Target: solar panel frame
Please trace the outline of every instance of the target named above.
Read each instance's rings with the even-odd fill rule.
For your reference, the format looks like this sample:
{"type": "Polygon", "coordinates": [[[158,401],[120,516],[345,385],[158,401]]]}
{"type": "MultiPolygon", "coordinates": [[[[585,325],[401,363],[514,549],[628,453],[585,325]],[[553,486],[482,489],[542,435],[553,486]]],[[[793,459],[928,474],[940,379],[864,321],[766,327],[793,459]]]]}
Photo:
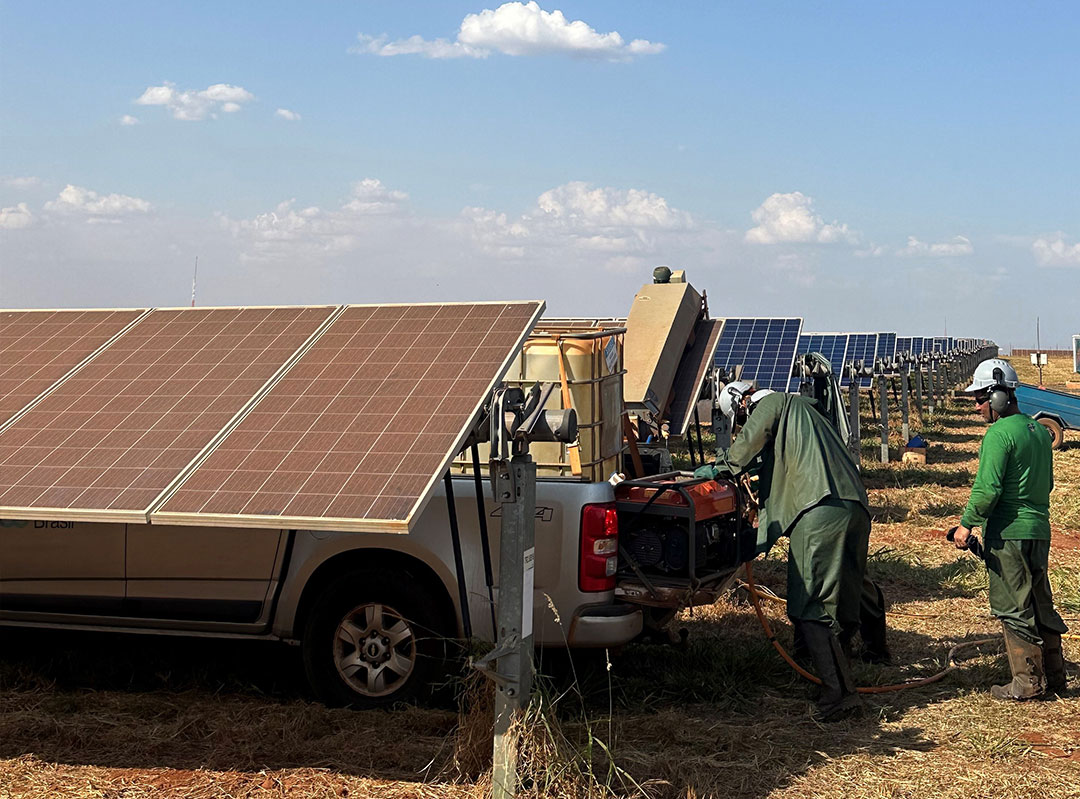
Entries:
{"type": "Polygon", "coordinates": [[[496,385],[506,373],[543,311],[544,302],[512,302],[349,305],[277,383],[261,396],[228,434],[153,505],[148,516],[152,523],[241,527],[283,527],[318,530],[407,533],[430,499],[435,485],[460,451],[496,385]],[[419,334],[398,322],[376,342],[377,334],[362,332],[379,312],[402,308],[405,315],[426,308],[432,334],[447,340],[439,357],[424,345],[407,349],[396,363],[387,342],[393,336],[415,342],[419,334]],[[495,319],[454,378],[473,393],[464,397],[430,393],[441,379],[445,384],[463,352],[460,334],[480,331],[437,329],[448,320],[439,318],[439,309],[467,310],[458,320],[461,327],[476,326],[478,317],[495,319]],[[335,377],[338,393],[303,396],[299,383],[313,386],[327,369],[343,375],[343,364],[330,357],[333,346],[343,353],[349,339],[364,335],[370,338],[352,351],[370,353],[347,378],[335,377]],[[292,439],[289,451],[258,449],[271,432],[270,425],[292,439]],[[521,311],[513,326],[501,317],[468,316],[468,310],[501,308],[521,311]],[[315,419],[290,418],[290,409],[276,409],[292,398],[294,404],[312,399],[303,414],[315,419]],[[390,368],[378,387],[369,376],[356,377],[365,366],[390,368]],[[406,472],[395,468],[412,455],[435,463],[406,472]],[[479,377],[465,375],[466,367],[485,364],[479,377]],[[269,468],[256,465],[262,457],[279,459],[269,468]],[[336,508],[364,509],[364,515],[330,511],[336,508]],[[361,326],[346,335],[347,325],[359,321],[361,326]],[[361,464],[389,471],[360,471],[361,464]],[[439,416],[430,414],[433,400],[438,402],[439,416]],[[367,398],[359,409],[352,397],[367,398]],[[374,486],[379,477],[385,478],[380,489],[374,486]],[[410,395],[407,383],[419,387],[410,395]],[[424,431],[418,436],[413,433],[418,424],[424,431]],[[504,344],[489,343],[500,336],[504,344]],[[260,453],[282,452],[280,457],[260,453]]]}
{"type": "Polygon", "coordinates": [[[897,335],[893,332],[879,332],[875,358],[888,361],[892,361],[895,356],[897,349],[897,335]]]}
{"type": "MultiPolygon", "coordinates": [[[[848,347],[849,337],[848,333],[826,333],[815,332],[801,334],[797,354],[799,356],[812,352],[816,352],[826,357],[829,361],[834,374],[838,377],[842,376],[848,347]]],[[[801,382],[801,378],[792,378],[789,384],[789,392],[797,392],[801,382]]]]}
{"type": "MultiPolygon", "coordinates": [[[[864,366],[872,363],[876,357],[878,333],[849,333],[849,341],[846,356],[846,363],[851,363],[856,360],[862,361],[864,366]]],[[[842,386],[850,386],[850,380],[847,375],[843,374],[840,381],[842,386]]],[[[871,384],[871,378],[864,377],[860,379],[860,386],[866,387],[871,384]]]]}
{"type": "Polygon", "coordinates": [[[146,308],[106,310],[94,309],[0,309],[0,430],[4,429],[26,413],[39,401],[149,312],[146,308]],[[39,335],[58,325],[43,338],[39,335]],[[30,327],[20,333],[18,327],[30,327]],[[43,360],[48,353],[53,353],[47,360],[43,360]]]}
{"type": "Polygon", "coordinates": [[[903,353],[912,354],[912,347],[913,337],[907,336],[898,336],[896,340],[896,353],[899,354],[903,353]]]}
{"type": "Polygon", "coordinates": [[[668,411],[668,419],[670,435],[676,437],[685,437],[703,384],[714,361],[724,324],[722,319],[702,319],[695,324],[695,342],[681,360],[673,381],[673,398],[668,411]]]}
{"type": "Polygon", "coordinates": [[[0,516],[8,518],[145,523],[152,503],[184,470],[304,348],[341,306],[247,306],[155,309],[138,320],[16,422],[0,432],[0,467],[0,474],[15,478],[0,482],[0,516]],[[301,319],[308,327],[292,333],[288,329],[301,319]],[[239,347],[250,338],[251,348],[239,347]]]}
{"type": "Polygon", "coordinates": [[[754,382],[759,388],[768,388],[778,391],[786,391],[790,381],[803,321],[802,317],[726,317],[715,357],[715,364],[730,374],[735,367],[741,364],[743,368],[741,379],[754,382]],[[771,341],[774,348],[767,349],[771,341]]]}

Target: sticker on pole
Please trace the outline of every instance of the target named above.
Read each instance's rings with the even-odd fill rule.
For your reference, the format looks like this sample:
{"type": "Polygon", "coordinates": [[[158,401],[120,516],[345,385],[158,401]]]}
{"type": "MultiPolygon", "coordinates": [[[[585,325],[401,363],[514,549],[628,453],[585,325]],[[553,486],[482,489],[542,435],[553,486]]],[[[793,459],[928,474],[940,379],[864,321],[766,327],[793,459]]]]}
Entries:
{"type": "Polygon", "coordinates": [[[535,582],[535,548],[529,548],[524,552],[523,561],[523,581],[522,604],[521,635],[523,639],[533,634],[533,598],[535,582]]]}

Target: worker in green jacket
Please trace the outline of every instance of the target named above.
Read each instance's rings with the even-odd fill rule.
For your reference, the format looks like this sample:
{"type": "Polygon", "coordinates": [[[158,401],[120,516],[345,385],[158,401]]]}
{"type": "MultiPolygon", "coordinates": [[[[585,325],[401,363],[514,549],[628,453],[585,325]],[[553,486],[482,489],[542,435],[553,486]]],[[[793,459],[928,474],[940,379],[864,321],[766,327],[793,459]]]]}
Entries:
{"type": "Polygon", "coordinates": [[[847,641],[860,628],[860,612],[871,523],[867,495],[856,466],[839,435],[817,408],[816,400],[797,395],[771,392],[750,393],[744,384],[732,384],[721,390],[720,407],[734,424],[745,421],[731,448],[717,453],[716,469],[736,475],[747,470],[760,455],[758,549],[765,552],[780,536],[789,536],[787,611],[812,660],[823,689],[818,703],[819,717],[825,720],[840,718],[862,707],[841,641],[847,641]]]}
{"type": "Polygon", "coordinates": [[[973,394],[978,409],[990,425],[980,446],[978,470],[966,508],[952,536],[958,549],[970,548],[972,528],[982,527],[984,539],[983,552],[989,575],[989,599],[992,613],[1002,622],[1012,682],[990,689],[995,698],[1010,700],[1023,700],[1066,690],[1066,680],[1061,637],[1068,629],[1054,607],[1048,575],[1048,558],[1050,547],[1049,497],[1053,486],[1052,442],[1044,427],[1018,409],[1015,393],[1019,380],[1013,367],[1002,359],[990,359],[979,364],[966,391],[973,394]]]}

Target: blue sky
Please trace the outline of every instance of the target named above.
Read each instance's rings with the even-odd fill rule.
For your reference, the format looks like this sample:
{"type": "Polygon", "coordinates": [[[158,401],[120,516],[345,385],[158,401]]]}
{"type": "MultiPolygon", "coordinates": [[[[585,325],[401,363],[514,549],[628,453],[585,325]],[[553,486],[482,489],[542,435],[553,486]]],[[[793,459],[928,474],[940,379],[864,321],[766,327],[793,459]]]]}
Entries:
{"type": "Polygon", "coordinates": [[[545,2],[537,6],[457,3],[0,3],[0,306],[178,305],[187,302],[193,257],[200,256],[200,304],[380,301],[541,297],[558,314],[621,315],[657,263],[684,268],[718,315],[802,315],[808,330],[887,330],[995,338],[1002,346],[1031,344],[1039,315],[1045,344],[1065,344],[1080,329],[1079,6],[1069,3],[713,3],[545,2]]]}

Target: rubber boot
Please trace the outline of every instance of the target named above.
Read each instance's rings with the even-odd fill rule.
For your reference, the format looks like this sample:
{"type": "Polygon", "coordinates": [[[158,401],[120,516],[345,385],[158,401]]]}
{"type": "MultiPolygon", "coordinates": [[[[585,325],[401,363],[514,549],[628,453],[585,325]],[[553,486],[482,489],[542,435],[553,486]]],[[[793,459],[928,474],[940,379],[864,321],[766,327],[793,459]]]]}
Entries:
{"type": "Polygon", "coordinates": [[[1023,639],[1003,623],[1006,651],[1013,679],[1009,684],[991,687],[991,695],[996,699],[1022,701],[1039,697],[1045,693],[1045,685],[1043,667],[1043,648],[1023,639]]]}
{"type": "Polygon", "coordinates": [[[1043,639],[1042,653],[1043,657],[1043,665],[1045,673],[1046,691],[1057,694],[1064,694],[1067,690],[1065,664],[1061,641],[1061,634],[1041,629],[1040,634],[1043,639]]]}
{"type": "Polygon", "coordinates": [[[842,651],[841,644],[826,623],[802,621],[800,626],[817,675],[822,683],[815,718],[820,721],[830,722],[862,713],[863,703],[857,692],[849,664],[842,651]]]}
{"type": "Polygon", "coordinates": [[[885,604],[883,594],[879,586],[870,581],[869,585],[876,594],[876,603],[871,603],[869,607],[865,596],[861,603],[860,624],[860,633],[863,643],[863,648],[859,657],[865,662],[879,664],[891,664],[891,654],[887,642],[887,628],[884,610],[885,604]]]}

